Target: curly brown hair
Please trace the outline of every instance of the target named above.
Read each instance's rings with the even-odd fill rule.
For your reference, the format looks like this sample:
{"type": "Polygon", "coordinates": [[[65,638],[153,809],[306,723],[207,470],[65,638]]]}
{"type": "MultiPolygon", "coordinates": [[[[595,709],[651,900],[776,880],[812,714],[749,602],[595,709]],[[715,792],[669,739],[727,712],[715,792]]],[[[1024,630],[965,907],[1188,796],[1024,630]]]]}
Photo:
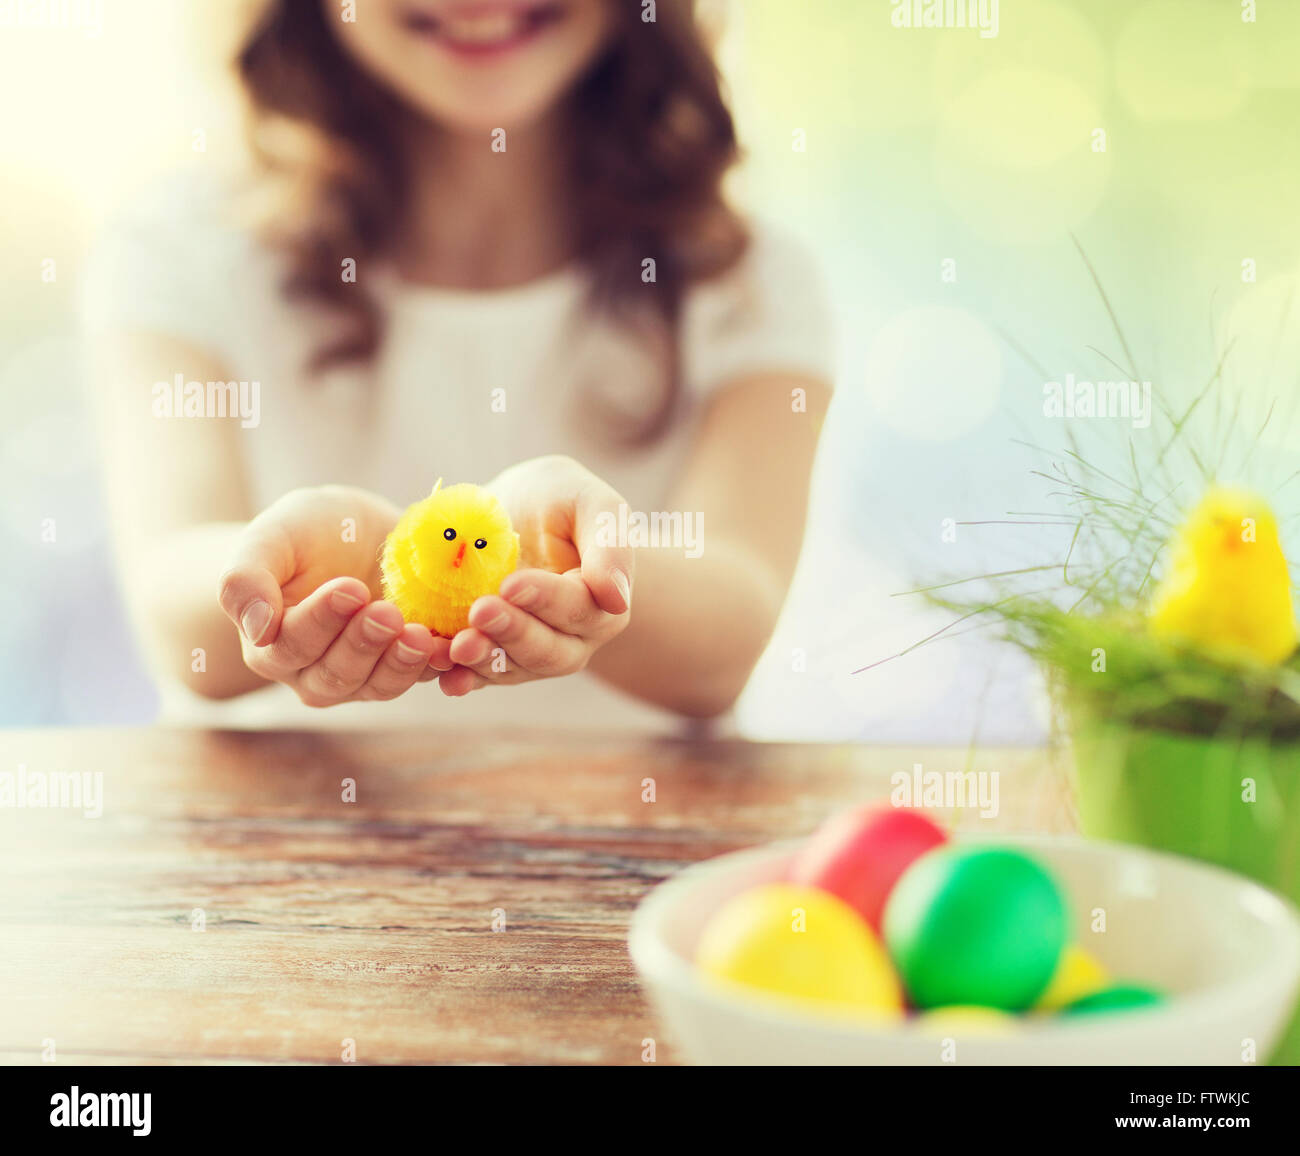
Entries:
{"type": "MultiPolygon", "coordinates": [[[[693,0],[659,0],[654,22],[643,24],[641,3],[616,2],[611,41],[570,94],[578,255],[590,275],[590,305],[662,351],[664,371],[648,417],[621,423],[608,412],[606,426],[614,436],[639,445],[656,439],[671,421],[681,389],[676,330],[688,286],[732,268],[747,247],[747,232],[721,196],[722,179],[739,154],[734,125],[721,93],[717,69],[696,23],[693,0]],[[655,260],[655,281],[645,285],[640,270],[646,256],[655,260]]],[[[237,69],[251,104],[253,148],[266,173],[286,177],[293,196],[293,211],[279,215],[275,238],[288,254],[287,293],[329,307],[339,317],[341,336],[316,350],[313,370],[373,358],[383,339],[384,318],[378,304],[355,284],[344,283],[339,274],[342,257],[390,256],[409,183],[397,129],[402,102],[350,60],[327,25],[320,0],[269,0],[238,50],[237,69]]]]}

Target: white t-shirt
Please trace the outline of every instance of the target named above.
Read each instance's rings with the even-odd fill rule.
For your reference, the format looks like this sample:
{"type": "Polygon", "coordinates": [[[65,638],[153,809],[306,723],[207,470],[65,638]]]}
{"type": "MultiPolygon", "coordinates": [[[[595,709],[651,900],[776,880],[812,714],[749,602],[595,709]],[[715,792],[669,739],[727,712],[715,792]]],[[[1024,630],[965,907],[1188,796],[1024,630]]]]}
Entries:
{"type": "MultiPolygon", "coordinates": [[[[547,453],[569,454],[609,481],[637,512],[662,510],[704,401],[714,391],[749,372],[786,370],[831,378],[833,359],[828,307],[817,270],[795,241],[763,224],[752,224],[753,243],[740,265],[723,277],[688,291],[680,334],[684,397],[680,417],[662,439],[642,451],[599,442],[575,416],[575,407],[599,387],[613,403],[633,407],[652,368],[635,340],[587,317],[585,273],[574,267],[515,288],[479,292],[434,288],[404,282],[385,269],[360,262],[356,276],[381,302],[387,318],[384,344],[371,367],[338,369],[313,377],[304,365],[326,328],[320,311],[282,295],[283,259],[232,219],[229,194],[206,183],[182,179],[165,184],[122,214],[92,256],[82,287],[88,330],[154,332],[184,340],[217,359],[231,379],[259,383],[260,421],[239,434],[251,494],[259,509],[296,487],[337,482],[365,487],[403,505],[426,495],[436,480],[485,482],[511,463],[547,453]]],[[[235,727],[500,723],[665,730],[672,717],[585,674],[484,691],[450,701],[431,683],[418,685],[398,700],[312,711],[280,685],[221,703],[204,700],[177,685],[162,685],[163,720],[235,727]]]]}

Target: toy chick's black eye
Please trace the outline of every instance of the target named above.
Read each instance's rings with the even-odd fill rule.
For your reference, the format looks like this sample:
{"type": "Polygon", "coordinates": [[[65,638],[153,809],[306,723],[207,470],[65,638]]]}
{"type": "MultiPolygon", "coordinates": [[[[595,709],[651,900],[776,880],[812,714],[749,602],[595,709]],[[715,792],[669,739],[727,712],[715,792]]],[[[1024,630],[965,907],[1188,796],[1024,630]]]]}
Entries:
{"type": "Polygon", "coordinates": [[[456,531],[452,528],[448,528],[444,530],[444,538],[449,541],[456,539],[456,531]]]}
{"type": "Polygon", "coordinates": [[[474,545],[480,550],[485,548],[487,544],[486,539],[480,538],[475,541],[474,545]]]}

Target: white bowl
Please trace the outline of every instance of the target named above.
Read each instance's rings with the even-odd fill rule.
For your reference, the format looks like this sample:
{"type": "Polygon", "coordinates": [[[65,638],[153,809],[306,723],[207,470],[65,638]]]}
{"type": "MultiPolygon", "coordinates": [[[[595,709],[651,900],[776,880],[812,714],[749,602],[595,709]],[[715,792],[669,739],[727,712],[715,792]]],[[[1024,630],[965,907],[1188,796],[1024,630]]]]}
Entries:
{"type": "Polygon", "coordinates": [[[983,844],[1020,846],[1052,869],[1068,895],[1078,943],[1100,960],[1116,978],[1154,985],[1172,997],[1156,1008],[1075,1017],[1025,1016],[1010,1033],[983,1035],[971,1028],[942,1038],[905,1022],[879,1031],[819,1018],[711,986],[692,961],[704,923],[725,900],[752,885],[781,879],[797,843],[787,842],[729,854],[689,867],[655,889],[638,907],[631,923],[629,951],[672,1039],[691,1062],[703,1064],[973,1064],[1226,1065],[1265,1060],[1285,1028],[1300,985],[1300,916],[1277,895],[1237,875],[1196,861],[1125,845],[1064,837],[977,839],[983,844]],[[1091,930],[1098,912],[1105,915],[1105,932],[1091,930]]]}

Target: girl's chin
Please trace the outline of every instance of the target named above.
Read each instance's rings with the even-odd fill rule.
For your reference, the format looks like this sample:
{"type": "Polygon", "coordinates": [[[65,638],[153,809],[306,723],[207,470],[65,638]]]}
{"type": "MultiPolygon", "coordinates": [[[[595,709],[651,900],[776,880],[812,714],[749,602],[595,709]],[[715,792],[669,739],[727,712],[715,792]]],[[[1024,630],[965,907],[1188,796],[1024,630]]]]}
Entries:
{"type": "Polygon", "coordinates": [[[495,86],[489,101],[469,93],[452,98],[445,92],[424,100],[413,100],[413,105],[427,120],[448,133],[492,138],[497,152],[508,151],[508,131],[521,131],[544,119],[553,107],[554,99],[551,93],[521,92],[514,97],[495,86]],[[496,145],[498,138],[491,134],[507,133],[496,145]]]}

